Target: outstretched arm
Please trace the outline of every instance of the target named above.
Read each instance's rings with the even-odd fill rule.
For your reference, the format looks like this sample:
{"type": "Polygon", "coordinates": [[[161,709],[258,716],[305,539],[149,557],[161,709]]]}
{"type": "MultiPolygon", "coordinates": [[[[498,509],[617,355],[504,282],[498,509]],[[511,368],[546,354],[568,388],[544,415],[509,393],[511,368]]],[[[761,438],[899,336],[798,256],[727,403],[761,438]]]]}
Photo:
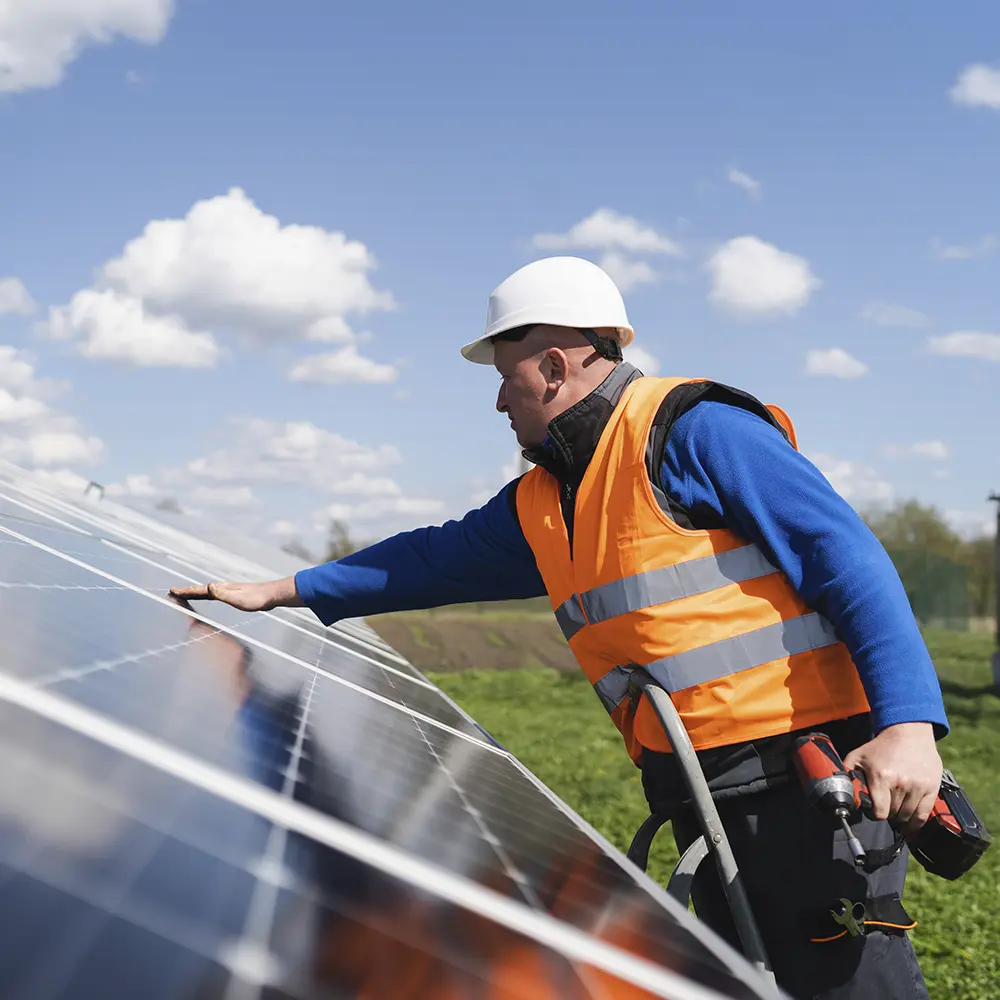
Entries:
{"type": "Polygon", "coordinates": [[[268,610],[278,606],[308,606],[326,626],[344,618],[360,617],[392,611],[435,607],[450,604],[538,597],[546,593],[533,556],[517,520],[513,500],[516,483],[511,483],[482,507],[472,511],[460,520],[400,533],[339,560],[301,571],[293,577],[259,584],[218,583],[173,589],[171,593],[180,600],[218,599],[246,611],[268,610]]]}

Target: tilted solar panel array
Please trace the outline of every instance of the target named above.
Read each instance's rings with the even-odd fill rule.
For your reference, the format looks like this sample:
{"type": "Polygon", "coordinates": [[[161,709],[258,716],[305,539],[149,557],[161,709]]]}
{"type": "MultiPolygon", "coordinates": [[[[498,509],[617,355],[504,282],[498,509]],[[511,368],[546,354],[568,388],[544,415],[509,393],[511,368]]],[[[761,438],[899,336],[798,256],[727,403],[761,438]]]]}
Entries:
{"type": "Polygon", "coordinates": [[[184,609],[165,597],[168,587],[190,580],[267,577],[275,571],[120,505],[52,492],[12,466],[0,470],[0,996],[8,1000],[191,1000],[259,998],[513,998],[763,997],[768,990],[743,962],[628,864],[451,701],[359,621],[325,630],[303,611],[247,615],[213,602],[184,609]]]}

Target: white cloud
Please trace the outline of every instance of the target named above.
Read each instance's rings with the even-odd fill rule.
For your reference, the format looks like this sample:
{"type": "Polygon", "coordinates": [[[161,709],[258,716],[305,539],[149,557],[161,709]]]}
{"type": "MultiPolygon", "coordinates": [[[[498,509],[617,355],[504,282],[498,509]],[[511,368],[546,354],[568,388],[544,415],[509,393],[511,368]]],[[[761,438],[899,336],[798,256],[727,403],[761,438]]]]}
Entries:
{"type": "Polygon", "coordinates": [[[754,236],[732,238],[715,251],[707,264],[713,279],[709,300],[733,314],[750,317],[762,317],[782,314],[793,315],[806,305],[810,296],[822,283],[812,272],[808,261],[804,258],[784,251],[754,236]]]}
{"type": "Polygon", "coordinates": [[[521,448],[517,448],[511,455],[510,460],[503,464],[496,476],[492,475],[474,478],[470,483],[471,493],[469,499],[470,507],[480,507],[493,497],[503,487],[528,471],[532,466],[523,456],[521,448]]]}
{"type": "Polygon", "coordinates": [[[510,460],[501,467],[501,486],[510,482],[522,475],[530,469],[531,465],[524,457],[521,449],[517,448],[513,453],[510,460]]]}
{"type": "Polygon", "coordinates": [[[193,490],[190,495],[197,502],[208,506],[223,507],[242,507],[254,505],[257,501],[250,487],[245,485],[232,487],[218,486],[200,486],[193,490]]]}
{"type": "Polygon", "coordinates": [[[316,323],[351,312],[393,308],[392,295],[374,290],[367,275],[376,262],[363,243],[348,240],[344,234],[312,226],[282,223],[261,211],[240,188],[233,188],[225,195],[197,202],[184,218],[150,221],[142,235],[126,245],[122,256],[103,265],[102,277],[110,286],[147,302],[159,312],[179,314],[194,325],[207,325],[276,337],[299,336],[316,323]]]}
{"type": "Polygon", "coordinates": [[[928,459],[934,461],[946,461],[950,456],[950,451],[945,443],[939,440],[918,441],[907,447],[894,444],[889,444],[883,447],[882,453],[886,458],[895,459],[911,456],[928,459]]]}
{"type": "Polygon", "coordinates": [[[0,345],[0,424],[30,425],[35,428],[40,427],[47,418],[59,419],[59,415],[45,401],[55,395],[64,387],[53,380],[36,378],[34,363],[26,353],[8,345],[0,345]]]}
{"type": "Polygon", "coordinates": [[[206,506],[242,506],[256,502],[252,486],[291,487],[370,499],[403,499],[403,489],[384,472],[401,461],[400,453],[392,446],[367,446],[306,422],[279,423],[258,419],[240,420],[232,419],[216,434],[224,442],[220,447],[178,468],[165,469],[155,474],[133,475],[107,489],[113,495],[149,496],[161,493],[189,497],[206,506]]]}
{"type": "Polygon", "coordinates": [[[333,352],[303,357],[291,367],[287,374],[290,381],[332,385],[352,382],[371,383],[383,383],[395,381],[398,376],[398,370],[393,365],[378,363],[359,354],[352,344],[333,352]]]}
{"type": "Polygon", "coordinates": [[[318,530],[323,530],[328,521],[347,521],[352,519],[356,509],[349,504],[339,503],[330,505],[318,512],[314,517],[314,527],[318,530]]]}
{"type": "Polygon", "coordinates": [[[632,260],[616,252],[608,252],[602,256],[599,262],[600,267],[608,274],[623,293],[641,284],[657,282],[659,276],[647,262],[643,261],[632,260]]]}
{"type": "Polygon", "coordinates": [[[8,314],[31,315],[37,308],[35,303],[24,284],[19,279],[12,277],[2,277],[0,281],[0,315],[8,314]]]}
{"type": "Polygon", "coordinates": [[[625,361],[640,369],[647,376],[656,376],[660,369],[660,363],[658,359],[643,347],[632,344],[625,348],[623,352],[625,361]]]}
{"type": "Polygon", "coordinates": [[[123,482],[110,484],[106,489],[106,493],[111,496],[153,497],[160,492],[153,483],[152,477],[147,474],[128,475],[123,482]]]}
{"type": "Polygon", "coordinates": [[[996,537],[996,515],[994,511],[985,506],[977,510],[946,509],[943,513],[945,520],[954,531],[965,539],[972,539],[983,537],[996,537]]]}
{"type": "Polygon", "coordinates": [[[1000,334],[976,331],[956,331],[940,337],[929,338],[927,343],[929,351],[935,355],[972,357],[994,362],[1000,363],[1000,334]]]}
{"type": "Polygon", "coordinates": [[[75,340],[84,356],[150,365],[213,366],[221,358],[216,336],[230,333],[259,345],[286,340],[309,340],[344,345],[339,351],[305,360],[290,370],[297,380],[333,383],[348,381],[385,382],[395,377],[395,368],[370,361],[357,353],[359,339],[344,318],[349,314],[391,309],[396,305],[390,293],[376,290],[368,278],[376,262],[364,244],[314,225],[286,224],[260,210],[240,188],[232,188],[227,194],[196,202],[184,217],[154,220],[114,258],[101,267],[94,287],[78,292],[67,306],[50,310],[49,333],[75,340]]]}
{"type": "Polygon", "coordinates": [[[34,476],[47,485],[61,488],[74,493],[82,493],[91,482],[88,478],[66,468],[60,469],[40,469],[34,470],[34,476]]]}
{"type": "Polygon", "coordinates": [[[855,505],[873,503],[885,503],[891,501],[893,496],[893,488],[871,466],[839,458],[826,453],[820,453],[810,456],[811,461],[815,464],[843,498],[855,505]]]}
{"type": "Polygon", "coordinates": [[[67,67],[86,46],[109,43],[118,35],[149,44],[159,42],[163,37],[174,7],[173,0],[4,0],[0,5],[0,92],[15,92],[54,86],[62,80],[67,67]]]}
{"type": "Polygon", "coordinates": [[[23,392],[29,389],[35,382],[35,369],[33,364],[23,352],[10,345],[2,345],[0,349],[0,384],[5,388],[23,392]]]}
{"type": "Polygon", "coordinates": [[[869,303],[861,310],[860,317],[864,320],[883,327],[921,328],[931,325],[929,317],[918,310],[898,304],[877,301],[869,303]]]}
{"type": "Polygon", "coordinates": [[[15,463],[42,466],[74,464],[93,464],[101,459],[104,449],[104,443],[95,436],[88,436],[73,430],[40,430],[19,438],[11,437],[0,437],[0,455],[15,463]]]}
{"type": "Polygon", "coordinates": [[[80,354],[87,358],[119,361],[141,366],[167,366],[193,368],[214,367],[220,356],[219,346],[211,334],[190,330],[179,317],[151,315],[141,300],[110,290],[98,291],[87,289],[76,293],[67,306],[51,309],[46,331],[55,338],[76,340],[80,354]]]}
{"type": "Polygon", "coordinates": [[[932,240],[932,252],[939,260],[968,260],[988,255],[1000,245],[996,237],[991,234],[987,234],[974,243],[966,245],[946,245],[939,239],[932,240]]]}
{"type": "Polygon", "coordinates": [[[356,336],[346,321],[342,316],[328,316],[314,322],[306,329],[306,340],[330,343],[350,344],[354,342],[356,336]]]}
{"type": "Polygon", "coordinates": [[[395,517],[421,520],[439,517],[447,507],[442,501],[430,498],[404,497],[400,496],[377,499],[354,505],[341,503],[331,504],[319,512],[316,522],[319,527],[331,520],[358,521],[362,522],[395,517]]]}
{"type": "Polygon", "coordinates": [[[981,63],[967,66],[960,74],[956,82],[948,91],[953,102],[959,105],[974,107],[985,107],[1000,111],[1000,68],[995,68],[981,63]]]}
{"type": "Polygon", "coordinates": [[[573,226],[565,234],[538,234],[532,239],[535,247],[547,250],[583,250],[594,249],[617,250],[635,253],[659,253],[679,257],[682,253],[681,248],[672,240],[634,218],[621,215],[609,208],[600,208],[573,226]]]}
{"type": "Polygon", "coordinates": [[[39,465],[74,464],[90,464],[99,460],[104,450],[104,443],[95,436],[89,436],[73,431],[47,430],[33,434],[28,440],[33,463],[39,465]]]}
{"type": "Polygon", "coordinates": [[[852,379],[864,376],[869,370],[869,366],[858,360],[842,349],[838,348],[832,348],[824,350],[810,350],[807,355],[806,370],[810,375],[835,377],[845,379],[852,379]]]}
{"type": "Polygon", "coordinates": [[[394,480],[388,477],[373,477],[359,471],[355,471],[348,476],[337,480],[328,486],[330,492],[339,495],[350,495],[366,497],[396,497],[402,495],[402,490],[394,480]]]}
{"type": "Polygon", "coordinates": [[[49,408],[45,403],[38,399],[24,396],[16,396],[7,389],[0,388],[0,424],[21,422],[35,420],[48,412],[49,408]]]}
{"type": "Polygon", "coordinates": [[[98,437],[85,434],[73,417],[49,405],[48,400],[66,388],[65,384],[49,379],[37,378],[34,363],[29,355],[9,345],[0,345],[0,423],[4,431],[0,435],[0,456],[19,464],[29,466],[45,466],[75,464],[91,464],[101,460],[105,445],[98,437]]]}
{"type": "Polygon", "coordinates": [[[939,440],[930,440],[917,442],[911,447],[914,455],[936,461],[946,461],[950,456],[950,452],[946,444],[939,440]]]}
{"type": "Polygon", "coordinates": [[[757,199],[761,196],[761,183],[746,173],[738,169],[732,167],[728,170],[727,177],[730,182],[746,191],[752,198],[757,199]]]}
{"type": "Polygon", "coordinates": [[[262,536],[300,537],[300,529],[326,532],[330,518],[370,524],[377,520],[378,531],[401,530],[440,514],[446,506],[435,498],[410,496],[388,472],[403,461],[397,449],[388,445],[367,445],[306,422],[279,423],[257,418],[232,419],[214,431],[217,446],[183,465],[156,469],[108,486],[107,493],[118,496],[168,496],[176,499],[186,515],[202,509],[210,517],[223,517],[240,531],[262,536]]]}
{"type": "Polygon", "coordinates": [[[45,399],[57,394],[65,389],[66,385],[55,380],[44,378],[40,379],[36,378],[34,361],[29,354],[9,345],[0,345],[0,387],[19,395],[24,395],[40,399],[45,399]]]}
{"type": "Polygon", "coordinates": [[[386,445],[371,447],[318,427],[310,422],[275,422],[259,419],[240,420],[234,419],[226,424],[219,435],[225,444],[203,457],[189,462],[182,471],[185,481],[225,483],[302,484],[330,491],[354,472],[380,473],[400,462],[401,456],[396,448],[386,445]]]}

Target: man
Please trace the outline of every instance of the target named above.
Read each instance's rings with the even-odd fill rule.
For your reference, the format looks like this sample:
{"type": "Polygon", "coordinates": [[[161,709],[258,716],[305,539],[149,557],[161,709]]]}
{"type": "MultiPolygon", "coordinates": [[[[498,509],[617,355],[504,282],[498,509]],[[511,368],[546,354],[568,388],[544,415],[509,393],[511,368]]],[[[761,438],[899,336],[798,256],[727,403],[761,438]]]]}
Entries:
{"type": "MultiPolygon", "coordinates": [[[[710,381],[647,378],[621,359],[633,335],[620,294],[603,270],[575,257],[536,260],[510,276],[491,294],[485,334],[462,350],[468,360],[495,366],[502,378],[497,403],[535,468],[460,521],[401,534],[340,560],[268,583],[213,583],[174,591],[179,598],[220,600],[247,611],[306,605],[327,625],[346,617],[449,604],[549,595],[564,634],[640,769],[652,813],[670,817],[681,850],[699,833],[664,734],[645,699],[635,702],[628,692],[628,667],[641,663],[671,693],[716,796],[780,985],[800,998],[924,998],[928,994],[904,929],[912,925],[901,905],[906,853],[866,876],[852,866],[843,834],[808,804],[789,772],[789,746],[802,731],[828,733],[850,765],[863,767],[869,777],[877,820],[860,820],[854,831],[870,852],[892,845],[892,823],[913,831],[926,821],[942,776],[936,742],[948,729],[936,674],[893,565],[865,524],[798,451],[790,419],[745,393],[710,381]],[[844,898],[867,907],[867,934],[848,935],[830,912],[844,898]]],[[[715,872],[704,864],[692,890],[699,916],[738,945],[715,872]]]]}

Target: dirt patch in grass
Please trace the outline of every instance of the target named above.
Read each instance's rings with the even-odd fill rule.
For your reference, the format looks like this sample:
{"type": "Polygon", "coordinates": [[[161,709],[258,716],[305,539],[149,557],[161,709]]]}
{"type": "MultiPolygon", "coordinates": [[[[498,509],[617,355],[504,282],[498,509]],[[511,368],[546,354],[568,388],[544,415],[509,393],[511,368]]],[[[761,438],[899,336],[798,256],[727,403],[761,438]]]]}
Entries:
{"type": "Polygon", "coordinates": [[[369,617],[367,622],[381,637],[422,672],[450,673],[469,670],[515,670],[535,667],[575,671],[579,668],[551,613],[539,615],[499,617],[483,614],[410,612],[369,617]]]}

